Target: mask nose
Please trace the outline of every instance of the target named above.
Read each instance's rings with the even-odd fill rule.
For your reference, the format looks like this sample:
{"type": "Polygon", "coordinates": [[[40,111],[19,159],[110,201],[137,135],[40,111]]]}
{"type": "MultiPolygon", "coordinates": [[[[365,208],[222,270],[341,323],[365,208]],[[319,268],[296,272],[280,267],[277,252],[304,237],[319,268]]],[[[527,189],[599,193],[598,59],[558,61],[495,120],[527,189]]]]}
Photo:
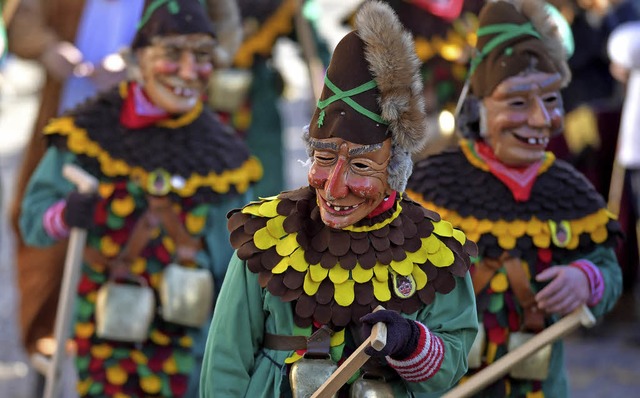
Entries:
{"type": "Polygon", "coordinates": [[[327,180],[325,188],[326,196],[329,201],[346,197],[349,191],[347,184],[347,162],[343,157],[339,157],[327,180]]]}

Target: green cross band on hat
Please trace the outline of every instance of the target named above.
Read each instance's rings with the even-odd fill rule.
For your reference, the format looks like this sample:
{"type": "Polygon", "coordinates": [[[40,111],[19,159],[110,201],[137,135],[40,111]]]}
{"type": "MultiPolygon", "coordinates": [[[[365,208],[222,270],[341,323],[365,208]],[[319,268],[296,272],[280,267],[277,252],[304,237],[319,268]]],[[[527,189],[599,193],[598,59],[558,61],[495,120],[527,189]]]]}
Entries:
{"type": "Polygon", "coordinates": [[[539,39],[541,38],[540,34],[536,31],[531,22],[521,24],[516,24],[506,23],[489,25],[479,28],[476,35],[479,37],[492,34],[497,34],[497,36],[487,42],[479,54],[472,60],[469,72],[469,77],[472,75],[477,67],[482,61],[486,55],[492,51],[498,46],[505,42],[517,37],[528,35],[533,36],[539,39]]]}
{"type": "Polygon", "coordinates": [[[317,123],[320,128],[323,124],[325,115],[324,110],[327,106],[336,101],[341,100],[347,104],[357,112],[371,119],[376,122],[386,125],[390,124],[379,115],[363,107],[351,98],[353,96],[378,87],[374,79],[371,80],[359,86],[347,91],[343,91],[330,81],[329,76],[325,76],[324,84],[335,94],[324,100],[318,100],[317,106],[321,111],[318,117],[317,123]]]}
{"type": "MultiPolygon", "coordinates": [[[[180,10],[180,6],[177,0],[153,0],[146,8],[144,15],[141,18],[136,28],[139,29],[145,25],[151,17],[152,14],[159,8],[166,4],[168,9],[171,14],[177,14],[180,10]]],[[[204,0],[197,0],[204,6],[204,0]]]]}

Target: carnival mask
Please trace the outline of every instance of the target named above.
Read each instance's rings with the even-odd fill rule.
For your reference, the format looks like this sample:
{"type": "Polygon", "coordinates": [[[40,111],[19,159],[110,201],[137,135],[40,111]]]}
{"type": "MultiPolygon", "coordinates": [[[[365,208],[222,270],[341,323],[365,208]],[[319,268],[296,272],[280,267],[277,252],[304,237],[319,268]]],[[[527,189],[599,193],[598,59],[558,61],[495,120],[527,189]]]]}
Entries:
{"type": "Polygon", "coordinates": [[[496,157],[504,164],[515,167],[526,166],[542,159],[551,137],[562,130],[564,113],[560,92],[561,86],[561,76],[557,73],[546,73],[533,70],[529,70],[521,74],[504,79],[493,91],[490,96],[486,96],[483,100],[483,111],[481,117],[481,134],[492,149],[496,157]]]}
{"type": "Polygon", "coordinates": [[[166,36],[153,38],[151,45],[139,49],[137,54],[144,90],[154,104],[170,113],[181,114],[188,112],[195,106],[205,90],[213,68],[215,41],[210,35],[202,33],[166,36]]]}
{"type": "Polygon", "coordinates": [[[391,138],[377,144],[363,145],[351,143],[340,138],[330,138],[328,139],[312,139],[310,143],[313,153],[313,163],[309,171],[308,178],[309,184],[316,189],[321,218],[326,225],[338,229],[352,225],[363,219],[379,206],[386,196],[392,192],[388,182],[388,168],[391,152],[391,138]]]}

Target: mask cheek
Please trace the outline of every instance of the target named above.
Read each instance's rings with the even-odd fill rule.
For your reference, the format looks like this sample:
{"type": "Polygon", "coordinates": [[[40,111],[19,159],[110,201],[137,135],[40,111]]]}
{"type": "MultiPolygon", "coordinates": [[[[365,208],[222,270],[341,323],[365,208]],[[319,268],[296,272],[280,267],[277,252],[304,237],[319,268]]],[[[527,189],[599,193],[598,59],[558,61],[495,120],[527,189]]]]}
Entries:
{"type": "Polygon", "coordinates": [[[559,109],[555,109],[550,115],[552,136],[558,135],[559,134],[563,131],[564,127],[564,112],[559,109]]]}
{"type": "Polygon", "coordinates": [[[154,66],[153,71],[157,74],[172,74],[177,73],[178,69],[178,63],[164,60],[160,61],[158,61],[154,66]]]}
{"type": "Polygon", "coordinates": [[[209,79],[211,75],[213,70],[213,66],[210,64],[206,64],[198,67],[197,71],[198,75],[201,80],[205,81],[209,79]]]}
{"type": "Polygon", "coordinates": [[[310,169],[308,175],[308,182],[311,187],[318,189],[324,189],[327,180],[329,175],[329,171],[322,167],[319,167],[314,164],[310,169]]]}

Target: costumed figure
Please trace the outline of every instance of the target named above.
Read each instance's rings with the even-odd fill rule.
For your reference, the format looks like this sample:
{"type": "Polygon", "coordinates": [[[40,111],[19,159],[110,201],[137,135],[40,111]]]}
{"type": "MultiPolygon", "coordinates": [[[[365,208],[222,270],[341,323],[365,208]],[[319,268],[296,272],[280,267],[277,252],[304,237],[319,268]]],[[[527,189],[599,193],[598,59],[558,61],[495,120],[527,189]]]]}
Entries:
{"type": "Polygon", "coordinates": [[[437,214],[408,199],[403,192],[412,167],[411,155],[424,145],[426,122],[419,67],[410,33],[404,30],[389,5],[370,0],[357,12],[354,30],[341,39],[334,52],[324,82],[325,86],[304,138],[310,157],[309,186],[256,201],[230,214],[231,243],[236,249],[219,297],[227,305],[216,310],[207,342],[200,387],[201,397],[225,396],[242,397],[309,397],[338,363],[346,359],[370,333],[373,323],[384,322],[387,328],[387,344],[381,351],[367,350],[372,357],[340,392],[350,391],[355,396],[407,397],[418,391],[442,392],[455,384],[467,369],[466,357],[477,330],[477,320],[468,267],[476,245],[437,214]],[[387,309],[372,313],[379,304],[387,309]]]}
{"type": "MultiPolygon", "coordinates": [[[[40,106],[31,136],[23,155],[23,160],[17,177],[10,210],[11,221],[16,237],[16,268],[19,291],[26,292],[20,302],[20,319],[23,345],[29,354],[41,349],[35,345],[41,337],[50,335],[55,315],[66,240],[45,248],[25,245],[19,230],[19,220],[22,200],[27,183],[47,148],[43,133],[44,126],[54,117],[92,96],[100,89],[104,89],[119,76],[117,83],[126,77],[125,73],[105,70],[103,61],[114,58],[115,53],[130,44],[136,32],[136,27],[141,16],[144,2],[140,0],[20,0],[9,28],[9,46],[12,53],[22,58],[39,61],[47,73],[41,93],[40,106]],[[55,258],[58,263],[58,272],[51,272],[51,279],[38,277],[41,263],[52,263],[55,258]],[[38,290],[39,295],[27,294],[38,290]]],[[[236,6],[230,7],[214,6],[214,0],[206,0],[210,18],[216,21],[217,41],[230,48],[237,48],[241,39],[239,12],[236,6]]]]}
{"type": "MultiPolygon", "coordinates": [[[[619,225],[608,211],[602,198],[584,176],[567,163],[556,159],[546,148],[552,135],[560,133],[564,116],[560,91],[570,79],[559,21],[551,17],[558,12],[538,0],[489,2],[485,5],[479,16],[477,53],[471,64],[471,93],[461,115],[460,123],[466,138],[460,141],[459,148],[417,162],[408,184],[407,193],[426,207],[439,213],[478,244],[478,257],[471,270],[481,326],[469,359],[470,375],[500,358],[527,338],[586,303],[596,318],[611,310],[621,293],[621,272],[613,249],[620,235],[619,225]]],[[[563,365],[563,349],[561,341],[557,341],[510,370],[509,374],[477,395],[485,397],[567,397],[568,388],[563,365]]]]}
{"type": "Polygon", "coordinates": [[[274,62],[274,49],[279,39],[288,38],[303,46],[303,53],[313,60],[304,60],[326,65],[330,54],[325,45],[315,34],[313,15],[302,11],[302,7],[310,9],[315,0],[239,0],[238,4],[241,12],[243,28],[243,41],[234,57],[232,68],[216,71],[211,81],[212,93],[209,98],[210,105],[241,134],[246,141],[252,154],[260,160],[265,170],[265,176],[253,187],[256,197],[268,196],[285,189],[286,183],[284,126],[278,103],[285,93],[286,82],[274,62]]]}
{"type": "MultiPolygon", "coordinates": [[[[203,346],[197,346],[207,329],[215,292],[221,285],[232,250],[226,239],[226,212],[248,201],[251,184],[259,179],[262,171],[259,161],[250,155],[246,145],[201,102],[212,69],[230,60],[235,49],[223,46],[217,32],[231,16],[226,11],[237,10],[233,2],[216,2],[214,14],[220,16],[212,24],[199,0],[148,0],[131,47],[135,64],[131,65],[133,78],[51,121],[43,131],[50,146],[29,181],[22,205],[20,222],[23,239],[28,245],[45,247],[65,239],[71,226],[87,229],[87,244],[76,298],[73,337],[77,351],[78,391],[81,396],[181,397],[185,395],[192,371],[200,369],[198,357],[202,355],[203,346]],[[99,180],[98,195],[80,194],[62,177],[61,170],[66,163],[78,165],[99,180]],[[145,300],[129,300],[115,293],[126,288],[145,300]],[[121,307],[112,306],[119,298],[121,307]]],[[[47,278],[57,279],[59,269],[47,269],[57,261],[53,259],[41,264],[38,273],[47,278]]]]}
{"type": "Polygon", "coordinates": [[[476,42],[477,16],[485,0],[464,1],[460,0],[436,1],[426,0],[387,0],[397,13],[402,24],[413,34],[416,45],[416,52],[422,63],[421,74],[423,78],[425,101],[429,123],[429,143],[423,152],[413,158],[422,158],[456,145],[454,116],[456,109],[456,103],[464,87],[469,61],[476,42]]]}

